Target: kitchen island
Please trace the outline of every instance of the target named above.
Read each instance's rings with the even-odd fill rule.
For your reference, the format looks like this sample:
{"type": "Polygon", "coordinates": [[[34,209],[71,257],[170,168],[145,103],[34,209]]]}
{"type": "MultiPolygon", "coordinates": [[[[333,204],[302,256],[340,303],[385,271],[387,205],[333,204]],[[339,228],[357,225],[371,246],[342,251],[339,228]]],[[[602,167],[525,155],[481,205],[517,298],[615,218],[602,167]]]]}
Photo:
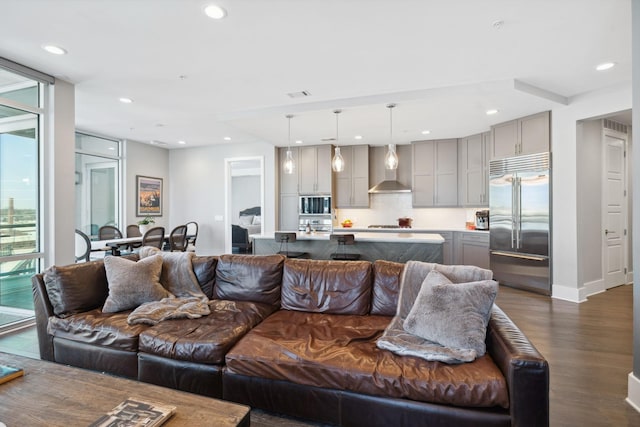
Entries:
{"type": "MultiPolygon", "coordinates": [[[[416,233],[406,233],[374,232],[373,231],[349,233],[354,235],[355,244],[344,247],[346,252],[360,254],[362,260],[373,261],[380,259],[404,263],[410,260],[429,262],[442,263],[443,259],[442,246],[445,240],[438,234],[416,233]]],[[[326,260],[331,259],[331,255],[338,251],[338,242],[330,240],[330,233],[311,233],[297,232],[296,242],[288,244],[288,251],[305,252],[309,253],[312,259],[326,260]]],[[[273,254],[285,249],[280,243],[275,241],[274,234],[254,235],[253,249],[255,254],[264,255],[273,254]]]]}

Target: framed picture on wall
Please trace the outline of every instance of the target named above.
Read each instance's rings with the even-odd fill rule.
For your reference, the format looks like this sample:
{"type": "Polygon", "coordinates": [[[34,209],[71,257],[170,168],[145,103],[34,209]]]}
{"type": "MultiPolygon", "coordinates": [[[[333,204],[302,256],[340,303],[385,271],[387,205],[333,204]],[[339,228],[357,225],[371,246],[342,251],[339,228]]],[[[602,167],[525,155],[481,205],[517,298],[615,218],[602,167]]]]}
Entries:
{"type": "Polygon", "coordinates": [[[136,182],[137,207],[136,216],[162,216],[163,181],[162,178],[158,178],[136,175],[136,182]]]}

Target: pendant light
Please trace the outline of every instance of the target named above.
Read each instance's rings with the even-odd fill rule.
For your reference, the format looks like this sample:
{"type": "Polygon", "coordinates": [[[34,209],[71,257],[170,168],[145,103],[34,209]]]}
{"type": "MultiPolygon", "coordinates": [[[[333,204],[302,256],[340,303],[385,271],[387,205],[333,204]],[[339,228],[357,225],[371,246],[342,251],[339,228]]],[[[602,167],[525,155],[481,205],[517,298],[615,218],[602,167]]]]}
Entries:
{"type": "Polygon", "coordinates": [[[385,168],[389,170],[393,170],[397,169],[398,165],[398,157],[396,153],[396,148],[393,142],[393,130],[392,111],[396,104],[388,104],[386,108],[389,108],[390,118],[390,142],[388,145],[388,150],[385,156],[385,168]]]}
{"type": "Polygon", "coordinates": [[[290,146],[291,136],[291,118],[293,118],[293,115],[285,115],[288,120],[288,147],[286,152],[286,156],[282,166],[285,174],[293,174],[295,166],[290,146]]]}
{"type": "Polygon", "coordinates": [[[340,148],[338,145],[339,141],[338,124],[338,117],[342,110],[338,109],[334,111],[336,119],[336,145],[335,149],[334,156],[331,163],[332,165],[332,170],[335,172],[342,172],[344,169],[344,160],[340,152],[340,148]]]}

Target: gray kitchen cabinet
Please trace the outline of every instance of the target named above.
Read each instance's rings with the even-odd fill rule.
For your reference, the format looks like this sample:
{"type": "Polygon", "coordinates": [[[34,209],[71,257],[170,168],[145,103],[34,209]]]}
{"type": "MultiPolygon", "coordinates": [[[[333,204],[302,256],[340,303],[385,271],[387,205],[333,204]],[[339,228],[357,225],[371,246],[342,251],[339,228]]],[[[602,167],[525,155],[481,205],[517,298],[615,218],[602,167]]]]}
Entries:
{"type": "Polygon", "coordinates": [[[280,192],[278,218],[278,230],[298,230],[298,205],[299,201],[298,188],[298,177],[300,168],[299,159],[299,151],[297,147],[292,147],[291,149],[295,167],[292,175],[284,173],[283,164],[286,158],[287,147],[279,148],[279,188],[280,192]]]}
{"type": "Polygon", "coordinates": [[[541,152],[546,152],[550,150],[550,112],[546,111],[540,113],[495,125],[491,129],[491,159],[497,159],[541,152]]]}
{"type": "Polygon", "coordinates": [[[446,139],[442,140],[421,141],[412,143],[412,166],[413,180],[412,187],[413,207],[453,206],[457,206],[458,202],[458,139],[446,139]]]}
{"type": "Polygon", "coordinates": [[[344,170],[335,174],[336,180],[336,208],[369,208],[369,149],[368,145],[358,145],[356,146],[342,146],[340,148],[345,164],[344,170]]]}
{"type": "Polygon", "coordinates": [[[297,193],[295,194],[281,194],[280,197],[279,226],[278,230],[287,231],[294,231],[298,230],[299,224],[299,213],[298,204],[300,199],[297,193]]]}
{"type": "Polygon", "coordinates": [[[299,163],[298,148],[294,147],[291,150],[294,161],[295,168],[294,169],[293,174],[288,174],[284,173],[283,164],[286,158],[287,147],[283,147],[279,149],[279,168],[280,190],[280,194],[298,194],[298,179],[299,163]]]}
{"type": "Polygon", "coordinates": [[[461,206],[488,206],[489,172],[489,150],[491,135],[490,131],[470,136],[460,139],[459,146],[459,181],[458,194],[459,198],[458,203],[461,206]]]}
{"type": "Polygon", "coordinates": [[[331,167],[332,145],[323,145],[321,146],[299,147],[299,192],[302,195],[317,194],[332,194],[332,171],[331,167]]]}
{"type": "Polygon", "coordinates": [[[478,232],[455,232],[455,265],[472,265],[487,269],[490,268],[489,241],[489,234],[478,232]]]}

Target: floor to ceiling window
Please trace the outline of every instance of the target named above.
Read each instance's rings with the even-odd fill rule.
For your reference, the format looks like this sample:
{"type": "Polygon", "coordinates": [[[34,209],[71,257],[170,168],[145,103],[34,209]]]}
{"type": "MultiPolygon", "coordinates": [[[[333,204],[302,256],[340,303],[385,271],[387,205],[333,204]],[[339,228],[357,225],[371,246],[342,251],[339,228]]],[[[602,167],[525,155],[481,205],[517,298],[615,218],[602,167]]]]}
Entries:
{"type": "Polygon", "coordinates": [[[76,132],[75,188],[76,194],[76,228],[95,239],[101,226],[108,225],[116,226],[124,232],[123,228],[120,223],[120,141],[76,132]]]}
{"type": "Polygon", "coordinates": [[[44,83],[29,78],[0,67],[0,332],[23,325],[33,320],[33,305],[31,287],[31,276],[40,271],[41,260],[43,256],[40,221],[40,183],[41,121],[44,113],[43,104],[44,83]]]}

